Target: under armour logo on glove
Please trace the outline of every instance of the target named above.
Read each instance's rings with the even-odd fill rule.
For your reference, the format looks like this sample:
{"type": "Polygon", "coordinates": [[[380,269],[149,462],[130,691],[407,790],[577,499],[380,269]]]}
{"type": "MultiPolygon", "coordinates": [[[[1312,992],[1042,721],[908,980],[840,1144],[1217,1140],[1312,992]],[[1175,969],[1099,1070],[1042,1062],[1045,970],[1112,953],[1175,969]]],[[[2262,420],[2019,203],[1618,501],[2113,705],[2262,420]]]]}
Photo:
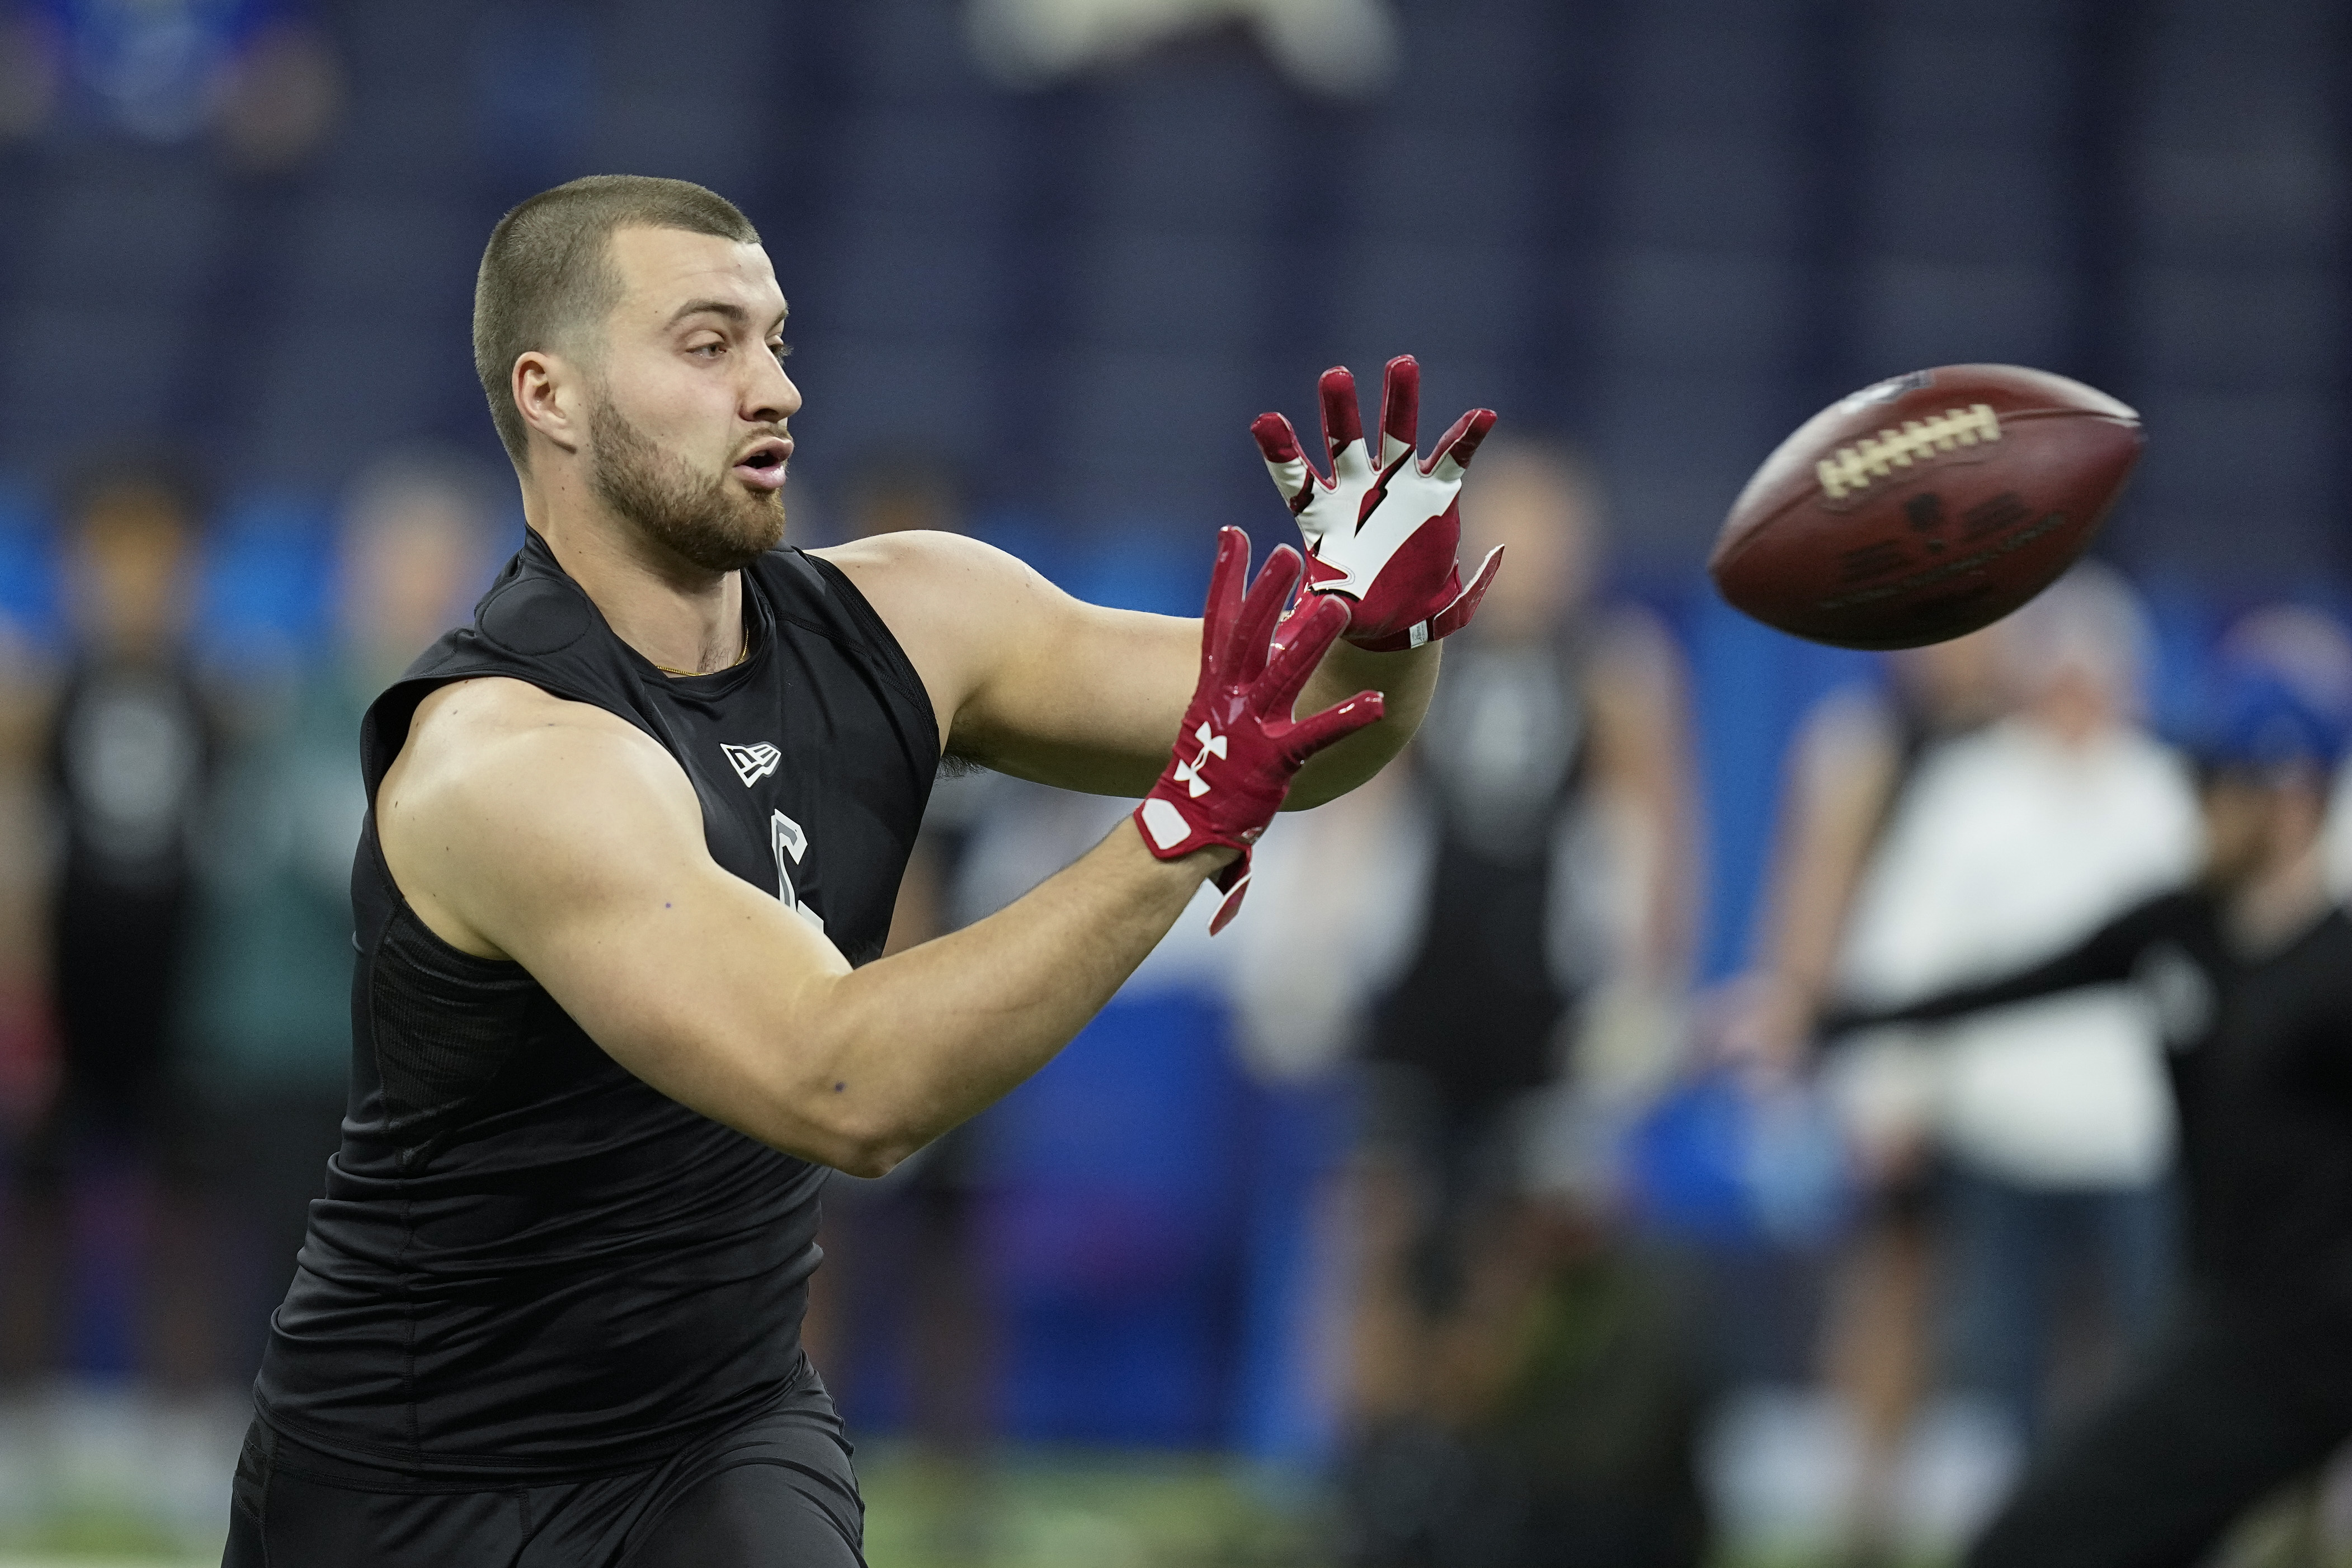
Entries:
{"type": "Polygon", "coordinates": [[[1414,463],[1420,371],[1410,355],[1390,361],[1384,377],[1380,457],[1375,464],[1365,441],[1353,375],[1343,366],[1326,371],[1319,382],[1324,437],[1333,471],[1328,479],[1308,461],[1289,422],[1278,413],[1262,413],[1251,427],[1270,472],[1298,522],[1309,553],[1307,591],[1351,601],[1348,640],[1372,651],[1393,651],[1422,646],[1468,624],[1500,564],[1501,546],[1489,553],[1466,589],[1462,584],[1456,559],[1460,531],[1457,497],[1465,470],[1497,417],[1491,410],[1473,409],[1448,429],[1425,462],[1414,463]]]}
{"type": "Polygon", "coordinates": [[[1283,643],[1274,643],[1274,632],[1302,574],[1302,558],[1287,546],[1278,547],[1244,594],[1250,547],[1239,528],[1223,528],[1203,620],[1201,677],[1181,725],[1170,766],[1134,814],[1145,841],[1156,857],[1171,860],[1214,844],[1235,848],[1242,854],[1215,879],[1227,896],[1212,923],[1212,933],[1222,930],[1237,911],[1247,883],[1250,850],[1280,808],[1297,769],[1315,753],[1381,718],[1384,708],[1379,693],[1366,691],[1300,721],[1289,718],[1299,692],[1348,622],[1343,604],[1320,597],[1283,625],[1283,643]]]}
{"type": "Polygon", "coordinates": [[[1213,735],[1210,724],[1203,722],[1194,735],[1199,748],[1191,762],[1180,759],[1176,762],[1172,775],[1176,781],[1184,783],[1193,799],[1204,794],[1213,787],[1198,770],[1202,763],[1211,755],[1223,759],[1228,753],[1227,740],[1223,735],[1213,735]]]}

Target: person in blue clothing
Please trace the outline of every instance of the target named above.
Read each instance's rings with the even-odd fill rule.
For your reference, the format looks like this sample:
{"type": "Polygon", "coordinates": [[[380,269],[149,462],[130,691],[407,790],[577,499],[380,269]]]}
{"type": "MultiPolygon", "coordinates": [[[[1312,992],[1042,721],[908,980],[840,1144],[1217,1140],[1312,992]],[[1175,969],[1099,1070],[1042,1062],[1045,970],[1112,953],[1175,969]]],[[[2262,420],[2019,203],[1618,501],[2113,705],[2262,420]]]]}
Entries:
{"type": "Polygon", "coordinates": [[[2160,1023],[2179,1115],[2189,1225],[2187,1296],[2166,1331],[2099,1407],[2038,1459],[1967,1556],[1971,1568],[2191,1568],[2269,1490],[2316,1468],[2352,1436],[2352,923],[2327,884],[2323,843],[2329,783],[2352,725],[2352,641],[2323,617],[2294,610],[2257,613],[2231,634],[2198,747],[2207,851],[2195,881],[2136,904],[2072,947],[2033,967],[1883,1011],[1825,1019],[1825,1030],[1958,1018],[2089,987],[2135,986],[2160,1023]]]}

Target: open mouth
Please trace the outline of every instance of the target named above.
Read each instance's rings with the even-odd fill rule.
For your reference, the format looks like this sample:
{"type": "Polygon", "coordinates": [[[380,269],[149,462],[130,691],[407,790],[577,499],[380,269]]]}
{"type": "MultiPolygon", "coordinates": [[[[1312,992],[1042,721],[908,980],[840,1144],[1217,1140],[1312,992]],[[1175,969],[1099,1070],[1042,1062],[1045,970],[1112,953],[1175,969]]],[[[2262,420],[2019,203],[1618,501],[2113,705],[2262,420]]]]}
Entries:
{"type": "Polygon", "coordinates": [[[785,482],[787,466],[792,449],[790,441],[775,439],[760,443],[735,464],[732,471],[740,479],[755,487],[772,490],[781,488],[785,482]]]}

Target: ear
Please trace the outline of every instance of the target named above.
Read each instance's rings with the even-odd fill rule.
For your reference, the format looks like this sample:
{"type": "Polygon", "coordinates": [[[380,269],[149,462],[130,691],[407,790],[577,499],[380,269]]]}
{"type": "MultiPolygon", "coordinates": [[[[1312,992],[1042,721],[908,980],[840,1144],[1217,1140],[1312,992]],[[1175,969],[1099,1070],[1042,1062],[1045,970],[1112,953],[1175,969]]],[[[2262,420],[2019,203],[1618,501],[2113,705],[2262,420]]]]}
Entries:
{"type": "Polygon", "coordinates": [[[576,453],[583,444],[587,413],[587,386],[582,370],[559,354],[530,350],[518,357],[510,371],[510,392],[527,429],[545,438],[565,453],[576,453]]]}

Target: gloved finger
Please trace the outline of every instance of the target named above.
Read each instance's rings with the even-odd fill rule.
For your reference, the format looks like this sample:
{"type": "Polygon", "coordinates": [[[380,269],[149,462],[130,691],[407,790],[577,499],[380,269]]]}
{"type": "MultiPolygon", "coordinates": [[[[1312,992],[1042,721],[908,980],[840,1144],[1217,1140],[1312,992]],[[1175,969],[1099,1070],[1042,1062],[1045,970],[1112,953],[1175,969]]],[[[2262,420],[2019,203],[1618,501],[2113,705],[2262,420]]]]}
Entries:
{"type": "Polygon", "coordinates": [[[1228,526],[1219,531],[1216,557],[1203,613],[1202,667],[1203,681],[1216,678],[1227,665],[1234,631],[1245,603],[1244,586],[1251,551],[1247,536],[1241,529],[1228,526]]]}
{"type": "Polygon", "coordinates": [[[1239,609],[1226,657],[1218,674],[1230,685],[1249,685],[1255,682],[1267,665],[1270,641],[1303,571],[1303,561],[1298,553],[1286,543],[1270,553],[1239,609]]]}
{"type": "Polygon", "coordinates": [[[1475,409],[1464,413],[1437,443],[1429,458],[1422,464],[1422,472],[1443,482],[1456,481],[1497,419],[1493,410],[1475,409]]]}
{"type": "Polygon", "coordinates": [[[1372,473],[1371,460],[1365,447],[1359,402],[1351,372],[1344,366],[1325,371],[1318,383],[1325,444],[1332,465],[1334,484],[1369,483],[1372,473]]]}
{"type": "Polygon", "coordinates": [[[1384,369],[1380,466],[1385,470],[1415,450],[1420,382],[1417,361],[1410,354],[1393,358],[1384,369]]]}
{"type": "Polygon", "coordinates": [[[1291,424],[1280,413],[1265,413],[1255,419],[1250,429],[1274,481],[1285,497],[1294,517],[1305,510],[1318,487],[1330,489],[1331,482],[1324,478],[1306,456],[1291,424]]]}
{"type": "Polygon", "coordinates": [[[1285,755],[1297,765],[1349,736],[1379,721],[1384,715],[1384,697],[1380,692],[1367,690],[1296,723],[1281,741],[1285,755]]]}
{"type": "Polygon", "coordinates": [[[1298,695],[1331,645],[1345,630],[1351,615],[1346,603],[1328,594],[1308,594],[1308,603],[1282,626],[1282,641],[1276,645],[1265,672],[1252,688],[1253,705],[1277,721],[1288,719],[1298,695]]]}
{"type": "Polygon", "coordinates": [[[1497,544],[1487,555],[1469,585],[1430,622],[1429,629],[1432,639],[1442,639],[1469,623],[1499,568],[1505,547],[1497,544]]]}

